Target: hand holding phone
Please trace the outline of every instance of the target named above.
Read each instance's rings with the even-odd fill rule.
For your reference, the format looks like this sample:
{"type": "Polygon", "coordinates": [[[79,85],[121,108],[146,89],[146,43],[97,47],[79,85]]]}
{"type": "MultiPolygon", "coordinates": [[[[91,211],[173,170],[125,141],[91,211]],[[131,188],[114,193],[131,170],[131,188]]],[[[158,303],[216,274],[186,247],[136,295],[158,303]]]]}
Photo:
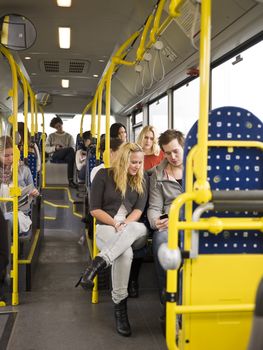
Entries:
{"type": "Polygon", "coordinates": [[[160,217],[161,221],[163,219],[167,219],[168,218],[168,214],[162,214],[160,217]]]}

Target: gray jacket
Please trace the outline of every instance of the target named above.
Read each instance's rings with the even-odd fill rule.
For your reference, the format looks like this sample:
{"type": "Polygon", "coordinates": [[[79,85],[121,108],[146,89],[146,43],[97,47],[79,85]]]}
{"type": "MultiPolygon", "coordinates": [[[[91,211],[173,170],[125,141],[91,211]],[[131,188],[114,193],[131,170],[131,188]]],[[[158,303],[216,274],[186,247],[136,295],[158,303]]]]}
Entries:
{"type": "Polygon", "coordinates": [[[147,213],[148,218],[150,225],[152,229],[156,229],[155,222],[162,214],[166,213],[168,214],[170,206],[175,198],[183,191],[181,186],[178,182],[169,180],[164,178],[164,170],[169,162],[165,158],[159,165],[155,167],[153,172],[150,178],[149,205],[147,213]]]}

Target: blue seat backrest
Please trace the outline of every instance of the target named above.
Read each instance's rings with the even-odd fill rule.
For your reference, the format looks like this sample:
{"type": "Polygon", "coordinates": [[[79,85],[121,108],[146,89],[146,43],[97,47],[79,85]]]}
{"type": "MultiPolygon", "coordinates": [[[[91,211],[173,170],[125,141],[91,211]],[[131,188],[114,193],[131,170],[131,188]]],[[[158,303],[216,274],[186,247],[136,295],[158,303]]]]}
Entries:
{"type": "Polygon", "coordinates": [[[95,145],[91,145],[88,149],[87,154],[86,171],[86,186],[89,188],[91,185],[90,178],[90,174],[93,168],[97,165],[96,154],[96,147],[95,145]]]}
{"type": "MultiPolygon", "coordinates": [[[[253,148],[244,148],[238,147],[231,150],[226,147],[212,147],[208,149],[208,180],[212,190],[250,190],[263,189],[263,154],[259,149],[253,148]]],[[[244,109],[236,107],[224,107],[213,110],[209,115],[209,123],[208,140],[216,140],[263,141],[263,125],[261,121],[250,112],[244,109]]],[[[216,236],[205,231],[200,231],[199,250],[199,254],[210,254],[263,253],[263,235],[257,231],[242,231],[234,230],[229,232],[225,231],[216,236]]],[[[197,142],[197,121],[189,132],[186,138],[184,155],[185,159],[189,151],[197,142]]],[[[256,217],[261,215],[255,212],[249,214],[244,207],[243,213],[235,213],[226,211],[222,213],[212,211],[203,216],[210,216],[239,217],[241,216],[256,217]]]]}
{"type": "MultiPolygon", "coordinates": [[[[38,178],[37,167],[37,158],[35,154],[33,153],[28,153],[27,164],[30,169],[33,179],[35,188],[36,187],[38,187],[39,177],[38,178]]],[[[24,160],[23,152],[24,151],[20,152],[20,159],[23,160],[24,160]]]]}

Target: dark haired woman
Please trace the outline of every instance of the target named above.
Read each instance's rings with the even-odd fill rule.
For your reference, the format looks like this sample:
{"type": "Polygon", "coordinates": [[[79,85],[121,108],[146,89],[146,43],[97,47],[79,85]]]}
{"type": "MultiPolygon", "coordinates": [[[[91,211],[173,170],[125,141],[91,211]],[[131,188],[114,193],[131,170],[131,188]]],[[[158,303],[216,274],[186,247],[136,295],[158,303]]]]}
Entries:
{"type": "Polygon", "coordinates": [[[110,137],[113,138],[118,138],[122,140],[122,142],[127,142],[127,133],[126,128],[123,124],[119,123],[115,123],[111,125],[110,130],[110,137]]]}

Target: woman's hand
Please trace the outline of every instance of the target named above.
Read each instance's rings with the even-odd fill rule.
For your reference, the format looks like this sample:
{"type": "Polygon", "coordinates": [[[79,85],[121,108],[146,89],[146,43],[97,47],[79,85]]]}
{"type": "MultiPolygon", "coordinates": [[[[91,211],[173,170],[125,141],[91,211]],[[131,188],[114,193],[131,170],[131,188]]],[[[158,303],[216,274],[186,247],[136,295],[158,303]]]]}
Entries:
{"type": "Polygon", "coordinates": [[[126,223],[124,222],[119,222],[115,223],[114,227],[117,232],[121,231],[125,228],[123,227],[126,227],[126,223]]]}
{"type": "Polygon", "coordinates": [[[168,227],[168,218],[164,218],[166,219],[158,219],[155,221],[155,225],[156,227],[159,231],[166,230],[168,227]]]}
{"type": "Polygon", "coordinates": [[[33,189],[31,193],[30,192],[30,196],[35,197],[39,196],[39,191],[37,189],[33,189]]]}

